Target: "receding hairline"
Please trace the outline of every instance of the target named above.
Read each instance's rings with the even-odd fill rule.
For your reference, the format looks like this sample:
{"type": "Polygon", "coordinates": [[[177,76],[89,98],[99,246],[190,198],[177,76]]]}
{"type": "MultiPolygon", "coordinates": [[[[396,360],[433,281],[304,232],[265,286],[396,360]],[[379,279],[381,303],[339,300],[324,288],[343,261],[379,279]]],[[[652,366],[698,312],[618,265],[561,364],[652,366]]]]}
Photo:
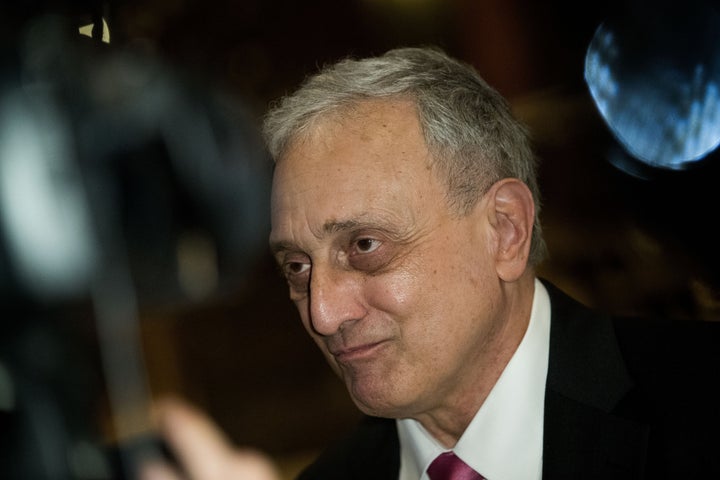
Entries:
{"type": "Polygon", "coordinates": [[[410,91],[397,94],[378,96],[358,95],[349,97],[340,103],[310,112],[305,115],[294,124],[290,130],[290,134],[284,137],[283,141],[272,155],[274,162],[279,162],[297,143],[313,140],[322,137],[324,129],[335,122],[340,123],[360,119],[364,116],[364,108],[373,104],[391,104],[406,105],[410,107],[417,122],[420,133],[425,145],[429,148],[420,114],[420,108],[416,97],[410,91]]]}

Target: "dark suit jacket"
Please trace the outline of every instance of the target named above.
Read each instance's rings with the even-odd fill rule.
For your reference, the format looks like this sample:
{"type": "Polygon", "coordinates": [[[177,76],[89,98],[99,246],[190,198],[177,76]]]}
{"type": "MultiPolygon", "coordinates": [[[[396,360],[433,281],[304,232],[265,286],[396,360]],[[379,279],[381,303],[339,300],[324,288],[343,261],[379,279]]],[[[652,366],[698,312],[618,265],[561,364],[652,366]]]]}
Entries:
{"type": "MultiPolygon", "coordinates": [[[[577,303],[548,282],[544,282],[550,294],[551,310],[550,356],[546,391],[543,458],[543,479],[716,479],[720,479],[720,396],[716,391],[720,383],[720,322],[673,321],[658,319],[613,318],[593,311],[577,303]]],[[[300,475],[301,480],[320,479],[397,480],[399,473],[399,441],[394,420],[367,417],[349,437],[324,452],[318,460],[300,475]]]]}

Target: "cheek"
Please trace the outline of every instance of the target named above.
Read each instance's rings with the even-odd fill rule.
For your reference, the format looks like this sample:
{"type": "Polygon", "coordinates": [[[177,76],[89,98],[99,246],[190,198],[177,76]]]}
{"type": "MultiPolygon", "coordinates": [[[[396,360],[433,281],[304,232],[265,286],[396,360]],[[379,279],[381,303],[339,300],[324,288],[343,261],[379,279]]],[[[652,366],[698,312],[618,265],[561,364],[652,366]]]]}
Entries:
{"type": "Polygon", "coordinates": [[[417,277],[418,276],[406,271],[375,277],[373,277],[367,280],[364,287],[365,297],[368,304],[373,308],[385,312],[401,316],[408,313],[410,309],[417,305],[417,301],[419,297],[419,282],[417,277]]]}
{"type": "Polygon", "coordinates": [[[399,341],[398,345],[406,360],[412,363],[424,363],[421,359],[429,349],[433,349],[441,336],[436,334],[442,330],[445,319],[443,300],[444,286],[435,279],[437,275],[431,272],[411,272],[397,273],[381,278],[374,278],[366,284],[365,297],[372,309],[384,313],[379,318],[386,318],[392,326],[386,324],[386,327],[394,329],[399,341]]]}
{"type": "MultiPolygon", "coordinates": [[[[407,258],[401,267],[387,274],[377,277],[373,277],[367,280],[365,291],[367,300],[372,303],[373,307],[386,311],[394,311],[399,314],[414,312],[421,313],[436,301],[432,298],[447,296],[448,290],[453,290],[452,282],[456,282],[465,273],[461,271],[463,264],[458,262],[455,256],[441,255],[430,255],[425,252],[415,251],[412,258],[407,258]]],[[[448,247],[442,246],[439,250],[444,250],[448,247]]]]}

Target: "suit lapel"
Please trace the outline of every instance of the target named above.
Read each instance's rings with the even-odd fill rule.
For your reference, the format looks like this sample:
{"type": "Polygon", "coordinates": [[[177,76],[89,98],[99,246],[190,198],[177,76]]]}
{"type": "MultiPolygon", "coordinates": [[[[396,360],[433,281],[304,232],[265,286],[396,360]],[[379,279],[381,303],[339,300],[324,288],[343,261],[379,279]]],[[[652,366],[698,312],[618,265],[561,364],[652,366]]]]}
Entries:
{"type": "Polygon", "coordinates": [[[545,404],[543,479],[581,478],[585,479],[604,478],[623,479],[642,478],[648,434],[647,429],[639,423],[621,418],[613,413],[620,402],[632,388],[632,382],[624,364],[610,318],[597,315],[565,295],[552,285],[545,283],[551,298],[551,320],[550,353],[545,404]]]}

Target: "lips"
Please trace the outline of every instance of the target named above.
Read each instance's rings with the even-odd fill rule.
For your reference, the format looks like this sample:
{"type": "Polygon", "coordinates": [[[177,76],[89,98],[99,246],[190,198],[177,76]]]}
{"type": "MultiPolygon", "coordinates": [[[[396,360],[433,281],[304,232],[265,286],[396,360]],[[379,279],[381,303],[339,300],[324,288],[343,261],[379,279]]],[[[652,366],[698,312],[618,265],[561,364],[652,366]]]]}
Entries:
{"type": "Polygon", "coordinates": [[[339,363],[346,363],[372,359],[385,344],[384,341],[361,344],[357,346],[336,348],[329,347],[330,352],[339,363]]]}

